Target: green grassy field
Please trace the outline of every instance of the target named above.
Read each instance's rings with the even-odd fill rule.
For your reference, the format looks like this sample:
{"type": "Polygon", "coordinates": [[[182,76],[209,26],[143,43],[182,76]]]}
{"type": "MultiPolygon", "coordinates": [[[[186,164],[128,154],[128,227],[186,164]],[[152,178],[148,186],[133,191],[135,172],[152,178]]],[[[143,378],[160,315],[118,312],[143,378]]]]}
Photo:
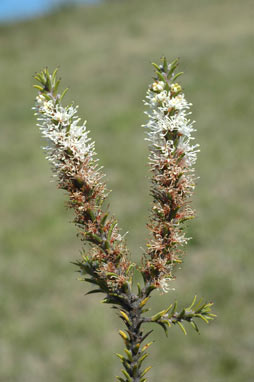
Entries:
{"type": "Polygon", "coordinates": [[[196,121],[197,141],[202,145],[196,171],[200,177],[193,202],[198,216],[188,227],[193,239],[188,247],[184,265],[175,282],[176,291],[154,299],[154,307],[159,308],[176,298],[187,304],[195,293],[215,302],[218,319],[208,327],[202,324],[200,337],[190,329],[187,337],[177,328],[172,328],[167,339],[159,329],[152,336],[156,341],[151,351],[153,368],[149,374],[151,382],[183,381],[208,382],[252,382],[254,378],[253,360],[254,340],[253,301],[253,212],[253,90],[253,1],[225,0],[174,0],[130,0],[126,1],[110,1],[97,6],[64,9],[41,19],[0,27],[0,118],[1,132],[0,149],[1,177],[0,346],[0,382],[112,382],[121,365],[112,353],[121,351],[122,343],[116,331],[121,325],[113,311],[99,303],[100,299],[93,296],[83,297],[88,287],[76,280],[75,268],[69,263],[79,257],[81,245],[71,224],[72,215],[64,206],[65,197],[50,180],[50,169],[39,146],[43,144],[31,110],[35,93],[32,87],[32,74],[46,65],[52,70],[59,64],[64,85],[71,87],[67,99],[80,104],[80,115],[86,119],[107,176],[107,184],[113,191],[111,195],[111,210],[118,216],[123,232],[129,231],[128,242],[134,259],[140,257],[147,238],[146,223],[149,211],[147,150],[141,125],[145,120],[142,100],[152,76],[151,62],[164,54],[171,60],[179,55],[184,76],[182,81],[187,99],[193,103],[193,117],[196,121]]]}

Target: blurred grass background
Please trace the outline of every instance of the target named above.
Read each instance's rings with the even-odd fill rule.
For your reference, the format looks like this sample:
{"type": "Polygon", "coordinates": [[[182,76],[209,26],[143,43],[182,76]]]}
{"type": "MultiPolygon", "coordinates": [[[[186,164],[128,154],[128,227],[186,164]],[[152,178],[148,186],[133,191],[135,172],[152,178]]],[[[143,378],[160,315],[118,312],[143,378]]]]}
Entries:
{"type": "Polygon", "coordinates": [[[200,177],[193,202],[198,215],[188,228],[193,239],[188,248],[185,263],[174,284],[177,291],[153,300],[154,309],[161,308],[176,298],[187,304],[196,293],[214,301],[218,319],[208,327],[202,325],[200,337],[190,329],[187,338],[176,328],[172,328],[167,339],[159,329],[151,337],[157,341],[151,350],[151,381],[237,382],[254,380],[253,359],[254,342],[253,291],[253,103],[253,1],[223,0],[158,0],[120,1],[114,0],[95,6],[68,7],[36,20],[0,26],[1,61],[0,66],[0,112],[1,136],[0,145],[1,177],[0,348],[0,382],[111,382],[120,369],[120,364],[113,354],[123,348],[116,329],[121,325],[113,311],[99,303],[100,298],[83,296],[89,287],[76,281],[75,267],[69,263],[78,258],[81,245],[71,224],[72,215],[64,206],[65,197],[50,180],[50,169],[40,148],[43,144],[31,110],[35,93],[32,89],[32,74],[48,65],[51,71],[59,64],[64,86],[71,87],[67,99],[80,104],[80,115],[86,119],[107,176],[108,187],[112,189],[111,210],[118,216],[123,232],[128,231],[128,243],[135,260],[141,255],[147,236],[145,225],[149,214],[147,150],[141,125],[145,120],[142,100],[152,76],[151,61],[157,61],[164,53],[170,60],[180,56],[181,68],[186,73],[182,79],[187,99],[193,103],[193,117],[197,122],[197,141],[202,145],[196,171],[200,177]]]}

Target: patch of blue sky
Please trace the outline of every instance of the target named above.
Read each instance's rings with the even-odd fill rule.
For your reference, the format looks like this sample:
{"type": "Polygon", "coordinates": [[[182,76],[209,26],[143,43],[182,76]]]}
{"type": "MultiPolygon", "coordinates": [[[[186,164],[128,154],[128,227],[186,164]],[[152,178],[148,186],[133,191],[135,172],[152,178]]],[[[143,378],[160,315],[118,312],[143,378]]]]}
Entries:
{"type": "Polygon", "coordinates": [[[0,0],[0,21],[11,21],[29,18],[43,14],[49,11],[55,7],[59,5],[68,3],[91,4],[100,2],[97,0],[72,0],[68,1],[64,0],[0,0]]]}

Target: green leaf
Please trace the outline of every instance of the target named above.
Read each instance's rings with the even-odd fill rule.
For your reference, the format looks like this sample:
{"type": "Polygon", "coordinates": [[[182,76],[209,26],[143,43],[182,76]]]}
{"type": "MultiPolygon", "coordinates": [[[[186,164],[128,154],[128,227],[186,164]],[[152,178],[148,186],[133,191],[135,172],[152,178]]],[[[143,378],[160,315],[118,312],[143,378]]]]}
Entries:
{"type": "Polygon", "coordinates": [[[166,335],[167,337],[168,335],[168,329],[166,324],[160,321],[155,321],[155,323],[159,324],[163,329],[166,335]]]}
{"type": "Polygon", "coordinates": [[[135,263],[131,263],[127,269],[126,272],[126,274],[130,274],[129,273],[133,268],[135,268],[136,264],[135,263]]]}
{"type": "Polygon", "coordinates": [[[115,377],[119,380],[118,381],[122,382],[126,382],[124,379],[118,376],[115,377]]]}
{"type": "Polygon", "coordinates": [[[181,329],[186,336],[187,334],[186,330],[183,325],[180,321],[179,321],[176,322],[181,329]]]}
{"type": "Polygon", "coordinates": [[[183,74],[184,74],[184,72],[180,72],[178,73],[172,78],[172,82],[176,80],[177,78],[183,74]]]}
{"type": "Polygon", "coordinates": [[[34,85],[32,86],[40,91],[43,91],[43,87],[42,87],[38,85],[34,85]]]}
{"type": "Polygon", "coordinates": [[[161,311],[151,317],[151,319],[153,322],[157,321],[168,312],[166,310],[162,310],[164,311],[161,311]]]}
{"type": "Polygon", "coordinates": [[[179,60],[178,58],[176,59],[171,63],[170,64],[170,69],[167,76],[168,78],[169,79],[172,75],[174,71],[178,65],[179,64],[179,60]]]}
{"type": "Polygon", "coordinates": [[[56,75],[58,71],[58,68],[56,68],[52,74],[51,79],[52,77],[52,81],[55,81],[56,75]]]}
{"type": "Polygon", "coordinates": [[[64,97],[69,89],[67,88],[66,88],[61,95],[59,99],[60,103],[64,97]]]}
{"type": "Polygon", "coordinates": [[[131,323],[129,318],[127,314],[122,310],[120,310],[120,314],[121,316],[120,317],[126,322],[130,325],[131,323]]]}
{"type": "Polygon", "coordinates": [[[107,272],[106,275],[111,277],[118,278],[118,274],[111,272],[107,272]]]}
{"type": "Polygon", "coordinates": [[[163,71],[166,73],[168,69],[168,66],[167,61],[165,56],[162,57],[163,65],[163,71]]]}
{"type": "Polygon", "coordinates": [[[209,322],[207,318],[206,318],[201,314],[197,314],[194,316],[201,318],[204,322],[208,324],[209,322]]]}
{"type": "Polygon", "coordinates": [[[137,283],[138,292],[138,296],[141,296],[142,292],[140,284],[141,283],[137,283]]]}
{"type": "Polygon", "coordinates": [[[174,314],[176,310],[177,306],[177,301],[175,301],[171,311],[170,313],[170,317],[172,317],[174,314]]]}
{"type": "Polygon", "coordinates": [[[146,296],[149,296],[152,291],[156,289],[156,286],[155,285],[151,285],[147,287],[146,290],[146,296]]]}
{"type": "Polygon", "coordinates": [[[195,331],[199,334],[200,334],[199,329],[196,323],[194,322],[196,321],[190,321],[190,323],[193,327],[195,331]]]}
{"type": "Polygon", "coordinates": [[[152,64],[158,72],[159,71],[161,70],[159,66],[155,63],[152,63],[152,64]]]}
{"type": "Polygon", "coordinates": [[[96,290],[91,290],[84,295],[88,295],[98,293],[104,293],[104,291],[100,289],[94,289],[96,290]]]}
{"type": "Polygon", "coordinates": [[[117,225],[117,221],[115,220],[111,225],[108,232],[107,239],[108,240],[112,239],[111,238],[114,227],[117,225]]]}
{"type": "Polygon", "coordinates": [[[203,300],[202,298],[201,298],[194,308],[194,309],[196,313],[199,306],[200,306],[203,300]]]}
{"type": "Polygon", "coordinates": [[[89,232],[83,234],[86,236],[87,236],[87,240],[90,240],[96,243],[97,244],[101,244],[103,240],[97,235],[93,233],[89,232]]]}
{"type": "Polygon", "coordinates": [[[104,243],[104,246],[106,250],[109,250],[110,248],[110,243],[107,239],[104,243]]]}
{"type": "Polygon", "coordinates": [[[54,94],[56,94],[60,83],[62,81],[59,79],[55,82],[54,89],[54,94]]]}
{"type": "Polygon", "coordinates": [[[124,350],[130,362],[134,361],[133,360],[132,355],[130,350],[129,352],[129,350],[125,348],[124,350]]]}
{"type": "Polygon", "coordinates": [[[150,366],[148,367],[141,373],[141,377],[142,377],[153,367],[150,366]]]}
{"type": "Polygon", "coordinates": [[[87,212],[89,216],[93,223],[95,221],[96,217],[93,211],[89,208],[85,211],[87,212]]]}
{"type": "Polygon", "coordinates": [[[84,280],[87,282],[97,285],[99,285],[96,283],[98,282],[93,279],[85,278],[84,280]]]}
{"type": "Polygon", "coordinates": [[[139,359],[138,363],[138,367],[139,369],[145,359],[148,357],[148,353],[146,353],[139,359]]]}
{"type": "Polygon", "coordinates": [[[206,311],[206,307],[207,305],[205,302],[203,305],[198,308],[200,309],[195,309],[195,313],[202,313],[205,309],[206,311]]]}
{"type": "Polygon", "coordinates": [[[137,375],[138,369],[137,364],[134,364],[133,366],[132,373],[134,377],[137,375]]]}
{"type": "Polygon", "coordinates": [[[156,71],[157,76],[158,76],[161,81],[166,82],[165,77],[160,73],[162,72],[156,71]]]}
{"type": "Polygon", "coordinates": [[[107,217],[108,217],[108,213],[105,213],[101,220],[100,224],[102,228],[104,225],[105,225],[107,217]]]}
{"type": "Polygon", "coordinates": [[[37,73],[33,78],[42,84],[43,84],[44,80],[43,82],[43,78],[40,73],[37,73]]]}
{"type": "Polygon", "coordinates": [[[142,349],[141,348],[141,352],[143,352],[147,350],[149,346],[150,347],[153,343],[155,341],[152,341],[148,343],[149,344],[144,345],[142,349]]]}
{"type": "Polygon", "coordinates": [[[151,330],[145,334],[141,339],[141,343],[154,331],[152,330],[151,330]]]}
{"type": "Polygon", "coordinates": [[[43,95],[46,100],[50,101],[51,99],[51,98],[46,92],[45,94],[45,89],[43,89],[43,95]]]}
{"type": "Polygon", "coordinates": [[[127,371],[123,369],[121,370],[122,372],[129,382],[131,382],[131,378],[127,371]]]}
{"type": "Polygon", "coordinates": [[[139,307],[140,308],[141,308],[146,305],[146,304],[150,298],[149,296],[145,298],[140,302],[139,307]]]}
{"type": "Polygon", "coordinates": [[[115,353],[116,356],[122,361],[126,358],[122,355],[118,353],[115,353]]]}

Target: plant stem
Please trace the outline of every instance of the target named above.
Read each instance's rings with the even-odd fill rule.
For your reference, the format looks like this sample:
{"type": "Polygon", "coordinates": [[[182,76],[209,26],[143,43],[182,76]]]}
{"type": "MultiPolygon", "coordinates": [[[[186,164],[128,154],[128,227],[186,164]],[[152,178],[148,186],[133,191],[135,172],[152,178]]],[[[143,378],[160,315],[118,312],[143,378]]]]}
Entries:
{"type": "Polygon", "coordinates": [[[142,315],[144,311],[144,306],[148,299],[146,290],[144,288],[140,296],[130,293],[128,296],[128,308],[126,306],[120,312],[120,316],[123,320],[127,328],[128,335],[122,331],[119,332],[125,344],[126,348],[124,349],[126,356],[118,355],[121,360],[125,370],[122,371],[126,379],[118,378],[121,382],[142,382],[147,379],[143,377],[150,369],[150,367],[141,371],[142,363],[148,356],[146,350],[150,344],[141,347],[142,342],[148,337],[152,330],[144,333],[142,329],[142,324],[147,321],[142,315]]]}

